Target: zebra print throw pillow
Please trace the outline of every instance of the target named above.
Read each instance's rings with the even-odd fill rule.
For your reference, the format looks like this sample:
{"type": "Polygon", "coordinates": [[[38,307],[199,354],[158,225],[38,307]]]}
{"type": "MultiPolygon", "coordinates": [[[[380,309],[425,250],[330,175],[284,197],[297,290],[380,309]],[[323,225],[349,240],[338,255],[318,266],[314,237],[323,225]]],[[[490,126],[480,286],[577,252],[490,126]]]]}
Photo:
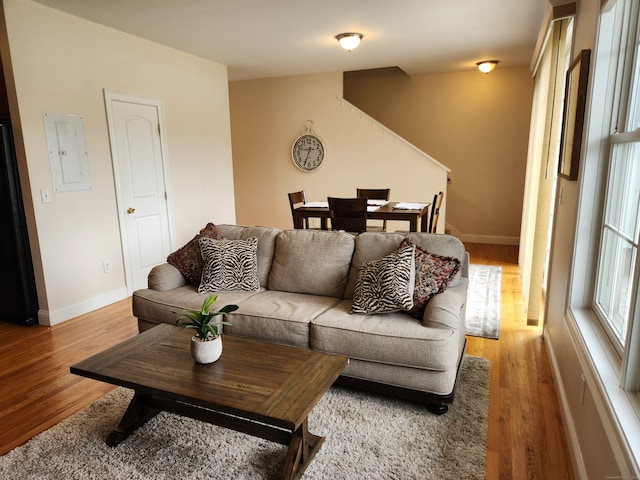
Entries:
{"type": "Polygon", "coordinates": [[[210,293],[234,290],[255,291],[260,288],[257,272],[257,249],[258,241],[256,237],[250,237],[245,240],[218,240],[207,238],[201,238],[199,242],[204,262],[202,277],[198,291],[200,293],[210,293]]]}
{"type": "MultiPolygon", "coordinates": [[[[413,295],[414,305],[407,313],[413,317],[422,320],[425,309],[428,302],[433,296],[446,290],[452,280],[461,268],[461,263],[459,259],[430,253],[416,244],[415,257],[415,263],[416,273],[414,293],[413,295]]],[[[407,238],[401,242],[400,247],[404,247],[413,245],[407,238]]]]}
{"type": "Polygon", "coordinates": [[[401,310],[410,310],[413,306],[413,293],[415,277],[415,261],[414,252],[416,247],[412,245],[399,249],[383,258],[367,262],[363,265],[359,271],[354,290],[351,312],[364,314],[393,312],[401,310]]]}

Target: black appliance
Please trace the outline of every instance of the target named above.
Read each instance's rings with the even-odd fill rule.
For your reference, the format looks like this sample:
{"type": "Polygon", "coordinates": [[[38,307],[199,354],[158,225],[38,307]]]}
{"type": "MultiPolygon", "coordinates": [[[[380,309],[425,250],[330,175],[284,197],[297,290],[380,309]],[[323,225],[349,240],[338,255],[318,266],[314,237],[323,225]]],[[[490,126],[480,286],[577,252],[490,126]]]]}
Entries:
{"type": "Polygon", "coordinates": [[[12,132],[10,122],[6,120],[0,119],[0,280],[0,320],[6,320],[16,322],[25,325],[32,325],[37,324],[38,302],[27,230],[12,132]]]}

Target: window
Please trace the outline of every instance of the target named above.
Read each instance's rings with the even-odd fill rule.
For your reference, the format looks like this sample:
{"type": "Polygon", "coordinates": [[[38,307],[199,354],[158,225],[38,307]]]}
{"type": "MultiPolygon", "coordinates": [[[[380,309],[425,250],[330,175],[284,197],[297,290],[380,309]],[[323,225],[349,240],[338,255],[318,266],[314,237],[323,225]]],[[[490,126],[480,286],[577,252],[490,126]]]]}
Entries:
{"type": "MultiPolygon", "coordinates": [[[[602,13],[597,50],[599,58],[594,75],[598,77],[606,76],[610,96],[606,115],[610,115],[609,123],[610,137],[603,139],[607,144],[609,154],[604,171],[606,175],[605,199],[600,232],[600,243],[593,301],[593,310],[626,367],[635,353],[629,351],[632,346],[632,329],[639,278],[638,257],[638,246],[640,231],[640,63],[638,2],[631,0],[616,0],[602,13]]],[[[623,368],[622,377],[627,373],[637,377],[639,367],[623,368]]],[[[629,387],[628,379],[621,378],[621,383],[629,387]]],[[[631,391],[638,388],[631,386],[631,391]]]]}
{"type": "Polygon", "coordinates": [[[618,136],[614,135],[612,139],[611,155],[600,252],[598,273],[596,283],[595,306],[596,312],[612,338],[620,354],[625,348],[631,311],[632,287],[637,281],[636,265],[639,227],[638,207],[640,198],[640,135],[628,135],[634,140],[625,142],[618,136]]]}

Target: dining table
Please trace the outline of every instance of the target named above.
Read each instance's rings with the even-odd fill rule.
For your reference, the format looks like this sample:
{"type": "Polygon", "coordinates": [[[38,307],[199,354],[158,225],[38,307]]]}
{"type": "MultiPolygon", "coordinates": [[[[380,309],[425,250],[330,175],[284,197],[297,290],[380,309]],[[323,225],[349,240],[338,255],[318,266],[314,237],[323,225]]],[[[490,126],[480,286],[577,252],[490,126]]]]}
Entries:
{"type": "MultiPolygon", "coordinates": [[[[405,221],[409,222],[409,228],[411,232],[428,232],[428,212],[432,202],[394,202],[369,200],[368,205],[367,218],[371,219],[393,221],[405,221]]],[[[328,219],[332,216],[328,206],[328,202],[324,201],[310,201],[294,209],[294,228],[299,229],[304,228],[306,218],[319,218],[322,230],[327,230],[329,227],[328,219]]]]}

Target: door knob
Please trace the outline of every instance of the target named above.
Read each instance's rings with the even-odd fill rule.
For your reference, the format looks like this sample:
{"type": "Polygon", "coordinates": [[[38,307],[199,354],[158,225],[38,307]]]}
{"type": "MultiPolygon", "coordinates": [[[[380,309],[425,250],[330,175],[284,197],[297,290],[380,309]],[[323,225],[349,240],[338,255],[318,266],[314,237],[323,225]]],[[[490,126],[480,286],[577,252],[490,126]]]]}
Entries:
{"type": "Polygon", "coordinates": [[[135,208],[130,207],[127,209],[127,213],[129,214],[133,214],[135,212],[135,208]]]}

